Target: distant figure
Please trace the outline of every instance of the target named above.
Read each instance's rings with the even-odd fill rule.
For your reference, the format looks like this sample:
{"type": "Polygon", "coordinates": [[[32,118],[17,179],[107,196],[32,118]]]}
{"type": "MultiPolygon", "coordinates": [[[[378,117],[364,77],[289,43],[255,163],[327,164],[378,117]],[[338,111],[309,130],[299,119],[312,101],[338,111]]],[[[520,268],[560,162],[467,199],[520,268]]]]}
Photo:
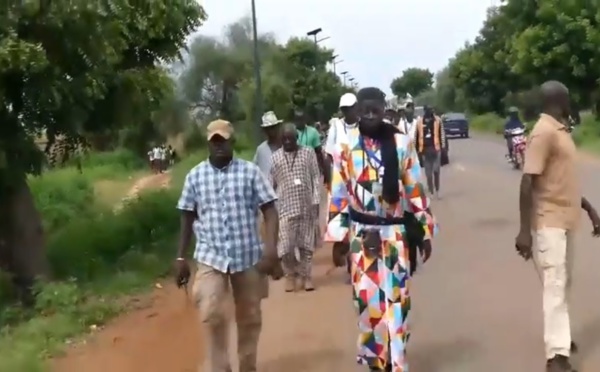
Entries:
{"type": "Polygon", "coordinates": [[[427,182],[428,190],[431,195],[439,199],[441,171],[441,153],[442,149],[445,145],[445,135],[441,120],[434,112],[430,106],[424,106],[424,116],[417,121],[417,148],[422,160],[427,182]]]}

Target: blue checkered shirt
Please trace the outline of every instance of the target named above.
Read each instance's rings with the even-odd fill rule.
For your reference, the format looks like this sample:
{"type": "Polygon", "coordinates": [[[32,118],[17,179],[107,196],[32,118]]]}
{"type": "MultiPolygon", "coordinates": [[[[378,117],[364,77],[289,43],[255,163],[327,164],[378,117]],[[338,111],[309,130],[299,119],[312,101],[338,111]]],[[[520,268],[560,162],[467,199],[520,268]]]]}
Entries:
{"type": "Polygon", "coordinates": [[[212,267],[222,272],[240,272],[254,266],[262,257],[262,244],[259,233],[258,218],[259,207],[277,199],[276,194],[266,178],[255,164],[235,157],[230,164],[222,169],[214,168],[207,159],[188,172],[177,208],[184,211],[196,211],[197,220],[194,224],[194,232],[196,236],[196,244],[194,257],[198,262],[212,267]]]}

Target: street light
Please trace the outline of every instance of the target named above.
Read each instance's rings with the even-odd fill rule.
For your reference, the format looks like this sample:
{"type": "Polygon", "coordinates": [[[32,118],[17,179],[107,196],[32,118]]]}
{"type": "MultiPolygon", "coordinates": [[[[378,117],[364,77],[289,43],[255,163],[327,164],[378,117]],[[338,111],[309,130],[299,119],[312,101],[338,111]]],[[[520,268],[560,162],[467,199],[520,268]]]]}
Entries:
{"type": "MultiPolygon", "coordinates": [[[[256,8],[255,0],[251,0],[252,15],[253,35],[254,68],[254,72],[256,83],[256,90],[255,97],[256,101],[255,106],[255,115],[256,125],[260,125],[262,114],[262,87],[260,65],[260,61],[258,41],[257,25],[256,8]]],[[[256,140],[257,144],[260,143],[260,131],[256,131],[256,140]]]]}
{"type": "Polygon", "coordinates": [[[348,71],[344,71],[342,72],[341,73],[342,77],[343,75],[343,83],[345,87],[346,84],[346,76],[348,73],[348,71]]]}
{"type": "Polygon", "coordinates": [[[329,36],[322,38],[315,41],[316,44],[317,42],[317,44],[323,41],[332,38],[329,36]]]}
{"type": "Polygon", "coordinates": [[[345,61],[344,60],[340,60],[338,61],[334,61],[333,64],[333,72],[336,73],[336,66],[341,63],[345,61]]]}
{"type": "Polygon", "coordinates": [[[317,44],[318,43],[317,36],[321,31],[322,33],[322,28],[318,28],[307,32],[307,36],[313,36],[315,44],[317,44]]]}

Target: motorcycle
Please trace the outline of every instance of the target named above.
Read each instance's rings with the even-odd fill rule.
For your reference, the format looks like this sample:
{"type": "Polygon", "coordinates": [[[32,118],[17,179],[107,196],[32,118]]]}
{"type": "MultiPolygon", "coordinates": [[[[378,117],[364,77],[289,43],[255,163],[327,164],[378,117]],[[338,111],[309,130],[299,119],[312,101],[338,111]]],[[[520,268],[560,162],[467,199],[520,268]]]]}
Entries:
{"type": "Polygon", "coordinates": [[[525,150],[526,146],[525,128],[517,128],[507,131],[506,134],[511,140],[512,146],[512,152],[513,156],[510,160],[513,165],[514,169],[522,169],[524,161],[525,150]]]}

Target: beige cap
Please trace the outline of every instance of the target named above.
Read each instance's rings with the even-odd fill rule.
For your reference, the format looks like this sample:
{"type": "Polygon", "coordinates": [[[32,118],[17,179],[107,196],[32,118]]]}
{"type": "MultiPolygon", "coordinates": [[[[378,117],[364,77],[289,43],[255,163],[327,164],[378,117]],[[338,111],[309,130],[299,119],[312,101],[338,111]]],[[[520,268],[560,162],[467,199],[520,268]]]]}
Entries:
{"type": "Polygon", "coordinates": [[[225,139],[230,139],[234,132],[234,129],[231,123],[225,120],[219,119],[211,122],[207,127],[207,139],[210,140],[213,136],[218,134],[225,139]]]}

